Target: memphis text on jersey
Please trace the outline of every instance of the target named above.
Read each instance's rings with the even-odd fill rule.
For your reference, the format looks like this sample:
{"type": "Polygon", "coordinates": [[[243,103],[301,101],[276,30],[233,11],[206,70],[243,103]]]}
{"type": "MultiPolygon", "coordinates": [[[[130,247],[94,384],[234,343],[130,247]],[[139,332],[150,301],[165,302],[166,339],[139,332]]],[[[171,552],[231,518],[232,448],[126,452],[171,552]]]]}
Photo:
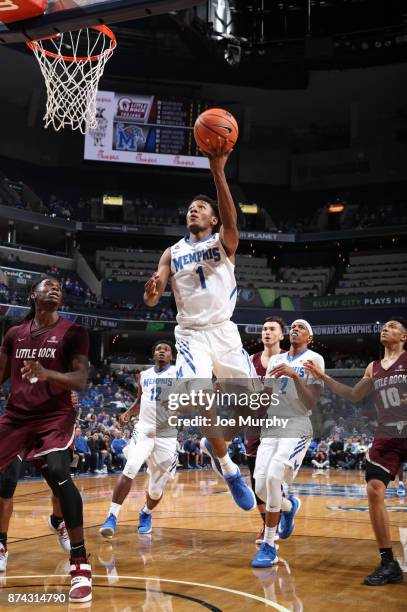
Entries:
{"type": "Polygon", "coordinates": [[[182,255],[177,257],[173,257],[173,262],[176,272],[183,269],[183,267],[191,263],[198,263],[202,261],[214,260],[214,262],[218,262],[221,258],[220,251],[218,247],[213,247],[193,252],[187,253],[186,255],[182,255]]]}

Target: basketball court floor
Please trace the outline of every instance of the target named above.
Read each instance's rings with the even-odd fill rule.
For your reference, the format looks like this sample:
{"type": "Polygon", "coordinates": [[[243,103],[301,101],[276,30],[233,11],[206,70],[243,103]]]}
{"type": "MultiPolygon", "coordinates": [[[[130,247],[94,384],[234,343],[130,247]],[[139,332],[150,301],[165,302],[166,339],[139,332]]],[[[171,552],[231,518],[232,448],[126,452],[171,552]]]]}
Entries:
{"type": "MultiPolygon", "coordinates": [[[[138,512],[144,500],[145,474],[138,474],[132,491],[123,508],[116,537],[110,541],[102,539],[97,531],[106,516],[116,476],[80,477],[76,480],[84,500],[86,535],[94,572],[94,600],[87,604],[12,604],[12,610],[42,609],[78,609],[82,607],[96,611],[129,612],[133,610],[158,611],[192,611],[201,609],[229,611],[263,610],[320,611],[350,608],[363,612],[379,611],[398,612],[407,611],[407,575],[404,584],[372,588],[362,585],[363,577],[372,571],[377,563],[377,552],[370,527],[363,473],[358,471],[317,473],[304,468],[290,489],[303,500],[294,534],[290,539],[279,543],[279,563],[270,569],[253,570],[249,562],[255,552],[254,537],[261,525],[256,511],[244,513],[235,506],[226,488],[212,471],[179,472],[168,488],[163,501],[154,513],[152,535],[140,536],[136,531],[138,512]]],[[[9,533],[9,559],[7,575],[0,574],[0,610],[7,610],[7,597],[14,593],[43,592],[67,594],[69,568],[66,556],[46,526],[50,505],[48,489],[42,480],[19,482],[15,498],[15,509],[9,533]]],[[[387,500],[396,555],[407,571],[407,500],[396,496],[394,488],[389,487],[387,500]],[[404,554],[400,539],[405,542],[404,554]]]]}

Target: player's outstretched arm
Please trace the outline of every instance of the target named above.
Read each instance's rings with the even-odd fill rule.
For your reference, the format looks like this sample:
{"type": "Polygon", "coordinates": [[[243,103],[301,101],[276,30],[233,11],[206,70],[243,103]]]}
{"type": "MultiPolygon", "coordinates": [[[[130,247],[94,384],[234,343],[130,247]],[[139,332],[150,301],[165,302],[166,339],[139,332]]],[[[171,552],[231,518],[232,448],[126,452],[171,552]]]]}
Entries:
{"type": "Polygon", "coordinates": [[[227,182],[224,169],[231,150],[226,151],[227,143],[225,140],[223,145],[219,137],[217,147],[210,152],[205,154],[209,157],[210,169],[214,180],[217,193],[217,199],[221,223],[220,236],[223,245],[228,256],[233,256],[236,252],[239,241],[239,234],[237,224],[237,214],[233,199],[227,182]]]}
{"type": "Polygon", "coordinates": [[[138,412],[140,408],[140,403],[142,392],[140,384],[138,384],[138,393],[137,398],[133,403],[124,413],[120,415],[119,420],[119,424],[122,426],[126,424],[130,419],[130,418],[138,412]]]}
{"type": "Polygon", "coordinates": [[[152,307],[156,306],[160,299],[162,294],[166,288],[171,271],[171,249],[167,248],[162,255],[159,262],[157,270],[145,284],[144,302],[147,306],[152,307]]]}
{"type": "Polygon", "coordinates": [[[315,378],[323,380],[326,384],[328,388],[341,397],[354,402],[358,402],[367,396],[373,390],[372,371],[373,366],[372,361],[366,368],[363,378],[357,382],[354,387],[350,387],[337,381],[321,370],[317,364],[309,360],[304,363],[305,370],[315,378]]]}

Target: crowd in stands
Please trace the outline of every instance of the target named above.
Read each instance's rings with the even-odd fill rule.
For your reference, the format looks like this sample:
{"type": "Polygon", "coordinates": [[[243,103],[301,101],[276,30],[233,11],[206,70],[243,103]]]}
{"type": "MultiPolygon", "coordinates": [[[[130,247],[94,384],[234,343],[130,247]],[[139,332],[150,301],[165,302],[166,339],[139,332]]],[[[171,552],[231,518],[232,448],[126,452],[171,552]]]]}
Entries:
{"type": "Polygon", "coordinates": [[[63,198],[58,197],[54,194],[51,194],[48,201],[48,211],[53,216],[62,218],[66,220],[70,220],[73,219],[81,221],[85,221],[90,219],[89,210],[90,212],[90,204],[88,200],[82,197],[79,198],[70,202],[63,198]]]}
{"type": "MultiPolygon", "coordinates": [[[[320,215],[326,204],[337,199],[346,204],[351,213],[346,216],[344,227],[348,229],[360,229],[375,227],[405,225],[407,221],[406,209],[396,185],[383,188],[372,187],[329,196],[323,194],[314,198],[313,203],[308,199],[292,199],[287,193],[282,193],[277,217],[275,202],[278,196],[270,197],[268,185],[243,185],[239,186],[241,201],[257,202],[259,211],[256,229],[290,233],[318,231],[320,215]]],[[[0,203],[22,209],[31,210],[67,220],[90,221],[104,221],[104,211],[100,192],[91,197],[88,189],[81,192],[76,189],[61,191],[57,189],[52,193],[40,199],[45,186],[39,187],[39,196],[20,181],[9,181],[0,170],[0,203]]],[[[190,200],[191,192],[177,192],[164,188],[160,190],[148,192],[143,189],[138,193],[133,193],[128,189],[124,189],[123,198],[123,222],[141,225],[184,225],[186,204],[190,200]]],[[[243,230],[248,222],[244,215],[240,215],[240,224],[243,230]]],[[[340,228],[324,226],[324,229],[332,230],[340,228]]],[[[250,215],[250,223],[256,220],[250,215]]],[[[192,193],[197,190],[191,185],[192,193]]]]}
{"type": "Polygon", "coordinates": [[[331,468],[348,470],[353,469],[365,469],[366,454],[373,441],[373,437],[359,436],[351,437],[343,439],[338,433],[333,436],[320,439],[314,439],[311,443],[305,458],[304,465],[311,465],[318,470],[331,468]]]}
{"type": "Polygon", "coordinates": [[[64,303],[60,310],[64,311],[85,312],[96,309],[101,314],[122,315],[129,314],[133,320],[175,320],[175,314],[171,306],[148,308],[141,302],[136,303],[126,298],[115,300],[103,296],[97,297],[79,278],[76,273],[59,268],[54,265],[47,267],[20,261],[16,255],[10,254],[5,258],[0,258],[0,302],[9,304],[27,306],[27,284],[16,285],[14,289],[10,287],[3,281],[8,280],[1,273],[1,266],[19,268],[29,271],[52,275],[60,280],[64,295],[64,303]]]}
{"type": "Polygon", "coordinates": [[[375,358],[370,356],[350,355],[345,353],[340,353],[336,352],[330,354],[328,358],[324,361],[327,368],[340,369],[364,368],[375,358]]]}
{"type": "MultiPolygon", "coordinates": [[[[138,370],[131,372],[124,367],[111,372],[100,371],[91,367],[89,384],[78,397],[78,414],[74,440],[74,455],[72,466],[72,474],[96,474],[121,472],[126,462],[126,446],[129,444],[137,416],[123,426],[120,421],[120,415],[133,403],[136,396],[136,382],[139,374],[138,370]]],[[[319,470],[330,469],[364,469],[366,452],[374,439],[360,413],[360,409],[350,402],[335,398],[325,389],[320,401],[320,409],[316,414],[321,416],[321,422],[314,423],[314,431],[319,434],[311,443],[303,464],[319,470]]],[[[186,427],[179,430],[177,443],[178,457],[178,469],[201,469],[210,468],[209,458],[201,451],[200,444],[201,432],[195,427],[186,427]]],[[[234,462],[239,465],[246,465],[246,433],[242,432],[230,442],[228,452],[234,462]]],[[[4,405],[7,392],[6,384],[2,390],[0,398],[0,411],[4,405]]],[[[26,463],[26,475],[30,476],[37,475],[34,467],[26,463]]]]}
{"type": "Polygon", "coordinates": [[[356,229],[362,229],[370,227],[375,227],[399,225],[407,225],[407,210],[404,202],[402,203],[390,203],[379,205],[373,205],[365,204],[359,205],[354,220],[354,225],[356,229]]]}

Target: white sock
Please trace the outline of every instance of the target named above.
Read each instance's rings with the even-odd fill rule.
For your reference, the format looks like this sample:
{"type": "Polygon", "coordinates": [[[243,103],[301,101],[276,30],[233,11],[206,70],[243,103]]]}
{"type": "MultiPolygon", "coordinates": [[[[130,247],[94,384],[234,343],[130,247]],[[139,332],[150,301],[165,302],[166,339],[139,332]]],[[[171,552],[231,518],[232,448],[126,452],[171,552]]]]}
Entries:
{"type": "Polygon", "coordinates": [[[113,514],[116,518],[118,518],[121,508],[121,504],[116,503],[112,502],[110,506],[109,514],[113,514]]]}
{"type": "Polygon", "coordinates": [[[281,510],[285,512],[288,511],[290,511],[292,508],[292,502],[287,498],[283,496],[281,506],[281,510]]]}
{"type": "Polygon", "coordinates": [[[238,470],[238,466],[233,462],[228,454],[221,458],[220,457],[218,458],[222,469],[222,471],[225,476],[229,475],[233,475],[237,473],[238,470]]]}
{"type": "Polygon", "coordinates": [[[142,509],[142,513],[143,512],[147,514],[151,514],[152,513],[152,509],[151,511],[147,506],[147,505],[146,503],[142,509]]]}
{"type": "Polygon", "coordinates": [[[270,527],[266,526],[265,529],[264,542],[268,543],[270,546],[274,546],[274,541],[276,534],[277,530],[277,526],[273,527],[270,527]]]}

